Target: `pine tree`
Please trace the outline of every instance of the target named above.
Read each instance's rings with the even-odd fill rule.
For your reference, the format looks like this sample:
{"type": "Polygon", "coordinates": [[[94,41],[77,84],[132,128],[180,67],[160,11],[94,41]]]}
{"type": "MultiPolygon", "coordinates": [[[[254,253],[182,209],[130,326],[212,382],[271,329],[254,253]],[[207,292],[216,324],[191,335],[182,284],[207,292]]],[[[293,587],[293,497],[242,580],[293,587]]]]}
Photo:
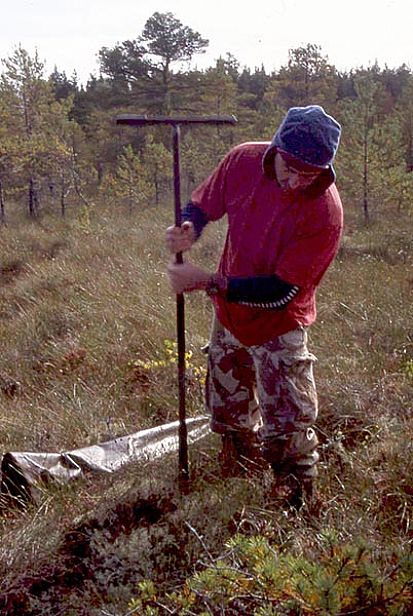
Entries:
{"type": "Polygon", "coordinates": [[[198,33],[184,25],[170,12],[164,13],[155,12],[147,21],[141,34],[134,41],[127,40],[111,49],[104,46],[99,52],[99,56],[102,74],[109,77],[111,99],[117,105],[131,105],[143,112],[168,114],[176,109],[176,100],[181,98],[177,92],[180,80],[172,70],[174,65],[190,61],[195,54],[203,53],[209,42],[198,33]]]}
{"type": "Polygon", "coordinates": [[[403,158],[402,135],[400,119],[395,113],[382,118],[377,103],[382,97],[382,86],[371,73],[365,72],[354,77],[354,84],[357,99],[345,99],[340,105],[340,119],[343,125],[342,141],[336,163],[340,186],[348,201],[362,208],[364,220],[369,222],[373,208],[377,216],[381,209],[396,206],[397,210],[401,210],[407,199],[411,197],[411,187],[403,158]]]}
{"type": "Polygon", "coordinates": [[[328,58],[322,55],[322,49],[317,45],[309,43],[305,46],[289,50],[289,58],[287,66],[281,67],[276,79],[278,87],[278,99],[280,104],[287,108],[291,106],[317,104],[324,106],[332,111],[336,100],[338,80],[335,67],[328,62],[328,58]]]}
{"type": "Polygon", "coordinates": [[[400,119],[402,130],[402,137],[405,153],[405,157],[407,169],[409,172],[413,172],[413,75],[410,75],[409,79],[401,92],[400,102],[397,108],[398,115],[400,119]]]}
{"type": "Polygon", "coordinates": [[[142,161],[145,166],[145,172],[149,182],[153,186],[155,198],[155,204],[159,205],[162,190],[165,186],[169,186],[172,175],[172,157],[170,153],[162,143],[155,141],[152,134],[146,134],[145,145],[142,154],[142,161]]]}
{"type": "Polygon", "coordinates": [[[0,103],[1,114],[4,125],[3,160],[7,173],[5,177],[10,188],[15,191],[28,190],[28,210],[30,216],[35,216],[39,213],[40,193],[45,183],[49,183],[55,170],[57,161],[62,161],[68,154],[62,139],[62,125],[68,118],[72,105],[72,100],[57,102],[54,96],[52,84],[44,79],[43,74],[44,67],[37,54],[32,57],[23,48],[18,47],[12,56],[4,61],[6,69],[0,80],[0,103]]]}
{"type": "Polygon", "coordinates": [[[345,99],[341,106],[341,115],[343,126],[342,142],[337,164],[340,180],[346,194],[356,205],[361,205],[365,221],[368,222],[370,215],[370,202],[373,166],[379,154],[373,138],[375,124],[378,112],[375,99],[379,87],[371,75],[356,77],[354,82],[357,99],[345,99]]]}
{"type": "Polygon", "coordinates": [[[129,213],[132,213],[135,208],[148,206],[153,200],[153,195],[154,191],[147,173],[147,169],[143,164],[139,157],[134,151],[130,144],[124,148],[123,152],[120,156],[114,176],[108,176],[105,184],[101,187],[106,191],[108,190],[121,199],[126,200],[129,213]]]}
{"type": "Polygon", "coordinates": [[[169,113],[172,108],[171,100],[172,90],[172,75],[171,64],[178,62],[190,61],[195,54],[203,53],[208,45],[208,40],[202,38],[199,33],[184,25],[170,12],[164,13],[155,12],[147,21],[141,36],[139,40],[146,46],[147,52],[154,60],[153,65],[154,73],[159,89],[159,98],[160,110],[165,113],[169,113]]]}

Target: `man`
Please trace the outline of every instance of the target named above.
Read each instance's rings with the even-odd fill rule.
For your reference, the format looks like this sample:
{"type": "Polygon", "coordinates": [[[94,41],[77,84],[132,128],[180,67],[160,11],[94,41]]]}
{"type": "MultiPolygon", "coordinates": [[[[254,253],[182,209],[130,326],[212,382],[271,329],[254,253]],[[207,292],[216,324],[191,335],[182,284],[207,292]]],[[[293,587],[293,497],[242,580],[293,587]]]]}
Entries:
{"type": "Polygon", "coordinates": [[[316,319],[315,289],[337,253],[343,225],[342,205],[335,184],[335,174],[332,164],[339,144],[341,128],[337,121],[317,105],[290,108],[270,143],[245,143],[232,149],[213,172],[193,193],[183,213],[183,227],[170,227],[167,231],[167,243],[171,252],[187,251],[200,236],[205,225],[227,215],[228,231],[217,273],[208,272],[186,260],[183,264],[170,263],[168,273],[174,293],[205,290],[213,300],[216,317],[209,348],[206,404],[211,416],[211,429],[222,435],[223,447],[221,458],[225,470],[235,461],[241,465],[247,460],[256,460],[258,451],[273,468],[276,490],[287,491],[291,505],[299,507],[305,497],[311,499],[317,474],[317,437],[313,428],[317,415],[317,397],[313,374],[314,356],[307,349],[307,329],[316,319]]]}

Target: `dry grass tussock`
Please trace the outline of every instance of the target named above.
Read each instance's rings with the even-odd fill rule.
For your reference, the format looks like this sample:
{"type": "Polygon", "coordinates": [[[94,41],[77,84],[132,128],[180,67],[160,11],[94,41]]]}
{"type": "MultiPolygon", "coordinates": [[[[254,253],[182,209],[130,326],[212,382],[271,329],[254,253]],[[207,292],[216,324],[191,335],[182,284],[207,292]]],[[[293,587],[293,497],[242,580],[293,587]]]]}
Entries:
{"type": "MultiPolygon", "coordinates": [[[[45,489],[40,505],[21,512],[2,511],[0,552],[1,566],[0,612],[7,614],[257,614],[411,614],[411,565],[413,477],[413,332],[411,323],[413,290],[413,222],[408,217],[349,231],[319,293],[319,318],[310,335],[312,349],[318,357],[317,376],[320,400],[321,473],[320,482],[322,504],[318,517],[274,509],[267,493],[271,477],[220,480],[216,460],[217,439],[213,435],[192,451],[190,494],[182,494],[176,485],[176,459],[122,471],[118,476],[79,483],[63,490],[45,489]],[[351,556],[355,571],[335,564],[362,545],[362,557],[351,556]],[[217,591],[217,570],[225,581],[223,569],[234,577],[217,591]],[[263,553],[265,576],[251,555],[263,553]]],[[[171,206],[129,215],[102,207],[80,211],[64,222],[44,216],[40,224],[23,220],[0,230],[1,253],[0,276],[0,455],[8,451],[58,451],[76,448],[175,419],[178,413],[175,352],[175,307],[164,272],[168,257],[163,247],[163,230],[171,221],[171,206]]],[[[200,349],[208,338],[211,309],[206,297],[189,297],[186,303],[187,348],[191,352],[188,369],[188,415],[202,411],[202,383],[206,360],[200,349]]],[[[202,244],[196,248],[196,259],[212,267],[223,238],[224,226],[209,229],[202,244]]]]}

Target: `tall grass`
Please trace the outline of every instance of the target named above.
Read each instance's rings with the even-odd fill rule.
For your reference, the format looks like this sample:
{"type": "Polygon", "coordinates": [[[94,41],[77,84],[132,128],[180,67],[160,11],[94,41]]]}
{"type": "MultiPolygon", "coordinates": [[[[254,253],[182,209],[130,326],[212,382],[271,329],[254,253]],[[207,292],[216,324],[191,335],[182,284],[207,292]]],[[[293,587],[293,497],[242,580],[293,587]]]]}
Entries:
{"type": "MultiPolygon", "coordinates": [[[[361,228],[349,227],[336,261],[328,273],[318,294],[318,321],[310,330],[311,349],[318,357],[316,372],[320,402],[321,473],[320,484],[323,506],[318,520],[274,510],[268,496],[269,477],[220,481],[216,459],[217,440],[212,436],[192,453],[192,492],[183,496],[176,488],[176,461],[125,471],[115,478],[86,482],[62,491],[46,490],[40,506],[17,514],[3,511],[1,547],[3,594],[25,586],[26,575],[38,573],[40,564],[53,563],[64,533],[94,515],[110,530],[114,507],[133,494],[166,494],[174,509],[157,523],[109,537],[100,527],[92,533],[95,576],[82,584],[81,601],[72,587],[58,600],[50,588],[25,598],[26,613],[99,614],[143,613],[268,614],[390,613],[390,603],[365,605],[347,604],[338,591],[339,612],[322,605],[321,595],[311,603],[296,602],[289,613],[280,599],[289,592],[288,579],[269,602],[270,586],[255,571],[254,602],[234,604],[234,586],[224,584],[219,600],[213,593],[218,560],[238,572],[239,580],[252,575],[249,544],[236,544],[244,556],[234,562],[234,545],[225,543],[233,536],[263,538],[278,553],[316,563],[328,562],[328,551],[321,535],[327,532],[343,550],[363,539],[372,565],[372,585],[382,576],[383,589],[411,552],[413,487],[412,415],[413,383],[413,330],[411,325],[413,288],[413,220],[401,217],[361,228]],[[201,589],[197,574],[204,571],[206,576],[201,589]],[[185,608],[185,593],[196,598],[185,608]],[[144,579],[150,579],[156,590],[152,594],[144,579]]],[[[175,304],[164,275],[168,256],[163,246],[164,229],[173,221],[171,204],[130,214],[113,204],[72,212],[64,222],[46,213],[39,223],[17,218],[0,232],[2,261],[0,271],[0,454],[15,450],[58,451],[84,446],[177,418],[176,364],[174,360],[175,304]]],[[[188,414],[202,413],[202,392],[205,357],[201,349],[208,339],[211,307],[207,298],[198,294],[186,299],[186,343],[191,355],[188,370],[188,414]]],[[[225,234],[224,223],[208,229],[192,258],[213,269],[225,234]]],[[[407,613],[408,598],[404,599],[394,613],[407,613]]],[[[360,569],[343,586],[355,585],[360,569]]],[[[301,584],[298,574],[291,574],[294,584],[301,584]]]]}

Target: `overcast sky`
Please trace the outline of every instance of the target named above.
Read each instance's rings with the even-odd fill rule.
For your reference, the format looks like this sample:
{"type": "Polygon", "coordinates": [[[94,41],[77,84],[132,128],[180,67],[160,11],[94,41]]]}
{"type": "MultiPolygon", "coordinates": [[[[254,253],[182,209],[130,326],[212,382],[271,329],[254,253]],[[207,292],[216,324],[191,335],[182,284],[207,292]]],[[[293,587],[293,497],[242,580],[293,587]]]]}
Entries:
{"type": "Polygon", "coordinates": [[[241,0],[33,0],[0,0],[1,11],[0,30],[0,58],[7,58],[19,44],[31,54],[37,49],[40,59],[45,62],[45,76],[51,73],[55,66],[69,76],[76,71],[80,82],[85,83],[91,74],[98,75],[97,53],[102,46],[112,47],[119,42],[134,39],[141,34],[146,21],[155,12],[171,12],[183,25],[188,26],[210,41],[207,54],[195,56],[192,65],[202,69],[212,65],[219,56],[234,55],[241,65],[252,69],[263,64],[268,73],[287,63],[289,49],[314,43],[320,46],[324,55],[339,69],[344,70],[372,64],[377,60],[380,66],[397,67],[406,62],[413,70],[413,0],[257,0],[248,2],[241,0]]]}

